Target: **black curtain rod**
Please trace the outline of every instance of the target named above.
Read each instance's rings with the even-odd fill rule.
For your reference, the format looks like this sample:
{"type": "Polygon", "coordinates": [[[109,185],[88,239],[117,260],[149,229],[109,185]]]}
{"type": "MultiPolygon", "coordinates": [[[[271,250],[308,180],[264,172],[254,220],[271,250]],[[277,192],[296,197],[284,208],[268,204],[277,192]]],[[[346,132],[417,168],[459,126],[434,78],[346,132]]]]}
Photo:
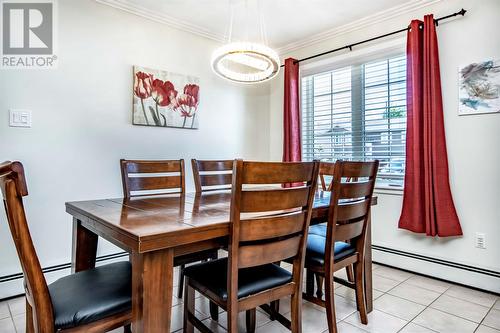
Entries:
{"type": "MultiPolygon", "coordinates": [[[[381,35],[348,45],[324,52],[311,56],[301,59],[295,61],[294,63],[298,63],[318,57],[320,57],[332,53],[346,49],[352,50],[353,47],[376,40],[384,38],[393,35],[403,32],[408,31],[411,27],[407,27],[402,29],[385,34],[381,35]]],[[[462,8],[461,10],[455,13],[435,19],[435,24],[438,25],[439,21],[454,17],[459,15],[464,16],[467,11],[462,8]]],[[[281,67],[285,67],[282,64],[281,67]]]]}

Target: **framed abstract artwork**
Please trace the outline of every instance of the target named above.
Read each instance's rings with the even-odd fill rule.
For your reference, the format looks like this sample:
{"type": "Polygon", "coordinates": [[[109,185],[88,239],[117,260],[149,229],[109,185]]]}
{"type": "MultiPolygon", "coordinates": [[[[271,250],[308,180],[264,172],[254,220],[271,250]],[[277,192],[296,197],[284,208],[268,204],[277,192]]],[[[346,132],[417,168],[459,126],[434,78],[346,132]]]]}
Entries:
{"type": "Polygon", "coordinates": [[[500,113],[500,61],[489,60],[483,62],[473,63],[459,69],[459,115],[466,115],[490,113],[500,113]]]}
{"type": "Polygon", "coordinates": [[[145,126],[169,127],[193,129],[197,129],[199,125],[199,121],[198,112],[200,92],[199,80],[197,77],[141,67],[134,65],[133,104],[133,124],[145,126]]]}

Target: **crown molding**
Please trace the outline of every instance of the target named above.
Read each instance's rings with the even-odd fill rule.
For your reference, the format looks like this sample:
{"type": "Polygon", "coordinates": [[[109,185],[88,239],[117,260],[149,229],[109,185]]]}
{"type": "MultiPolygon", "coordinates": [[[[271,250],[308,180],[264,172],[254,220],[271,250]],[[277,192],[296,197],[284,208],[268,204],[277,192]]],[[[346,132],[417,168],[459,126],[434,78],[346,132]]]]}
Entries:
{"type": "MultiPolygon", "coordinates": [[[[410,0],[400,5],[381,11],[346,24],[302,39],[277,48],[276,51],[281,55],[325,41],[335,37],[368,27],[385,21],[390,19],[442,1],[444,0],[410,0]]],[[[187,32],[216,41],[222,43],[226,42],[225,35],[213,32],[208,29],[168,15],[156,12],[139,5],[134,4],[127,0],[95,0],[96,2],[137,15],[156,22],[161,23],[176,29],[187,32]]]]}
{"type": "Polygon", "coordinates": [[[443,0],[412,0],[397,6],[373,14],[351,22],[347,24],[334,28],[325,31],[285,45],[276,49],[279,54],[283,55],[299,49],[314,45],[338,36],[350,33],[357,30],[363,29],[376,24],[381,23],[392,18],[429,6],[442,1],[443,0]]]}
{"type": "Polygon", "coordinates": [[[164,24],[173,28],[194,34],[203,37],[219,42],[224,43],[226,40],[224,35],[218,34],[200,26],[178,19],[168,15],[159,13],[139,5],[133,4],[126,0],[95,0],[96,2],[140,16],[156,22],[164,24]]]}

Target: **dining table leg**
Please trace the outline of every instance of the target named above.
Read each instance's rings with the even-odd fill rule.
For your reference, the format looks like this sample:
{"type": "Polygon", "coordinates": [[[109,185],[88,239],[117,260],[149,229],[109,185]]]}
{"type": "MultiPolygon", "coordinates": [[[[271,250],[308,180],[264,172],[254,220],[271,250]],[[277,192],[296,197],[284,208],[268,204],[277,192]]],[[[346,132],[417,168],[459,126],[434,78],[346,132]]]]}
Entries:
{"type": "Polygon", "coordinates": [[[98,242],[98,235],[83,226],[81,221],[76,218],[73,218],[73,229],[72,252],[72,273],[74,273],[85,270],[95,268],[98,242]]]}
{"type": "Polygon", "coordinates": [[[174,252],[172,248],[142,253],[133,251],[131,256],[132,268],[132,330],[134,333],[165,332],[170,332],[171,313],[173,286],[173,264],[174,252]]]}
{"type": "Polygon", "coordinates": [[[371,212],[368,217],[366,234],[365,249],[365,272],[364,276],[366,304],[366,308],[368,313],[372,312],[373,308],[373,294],[372,271],[372,244],[371,221],[371,212]]]}

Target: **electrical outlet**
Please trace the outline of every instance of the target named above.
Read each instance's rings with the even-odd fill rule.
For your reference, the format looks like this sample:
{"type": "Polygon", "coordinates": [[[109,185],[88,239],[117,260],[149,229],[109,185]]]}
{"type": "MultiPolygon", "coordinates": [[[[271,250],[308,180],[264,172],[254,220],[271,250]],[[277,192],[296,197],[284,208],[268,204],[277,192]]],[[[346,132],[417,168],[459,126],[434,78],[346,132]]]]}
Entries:
{"type": "Polygon", "coordinates": [[[475,247],[481,249],[486,249],[486,243],[485,234],[483,233],[476,233],[475,236],[475,247]]]}

